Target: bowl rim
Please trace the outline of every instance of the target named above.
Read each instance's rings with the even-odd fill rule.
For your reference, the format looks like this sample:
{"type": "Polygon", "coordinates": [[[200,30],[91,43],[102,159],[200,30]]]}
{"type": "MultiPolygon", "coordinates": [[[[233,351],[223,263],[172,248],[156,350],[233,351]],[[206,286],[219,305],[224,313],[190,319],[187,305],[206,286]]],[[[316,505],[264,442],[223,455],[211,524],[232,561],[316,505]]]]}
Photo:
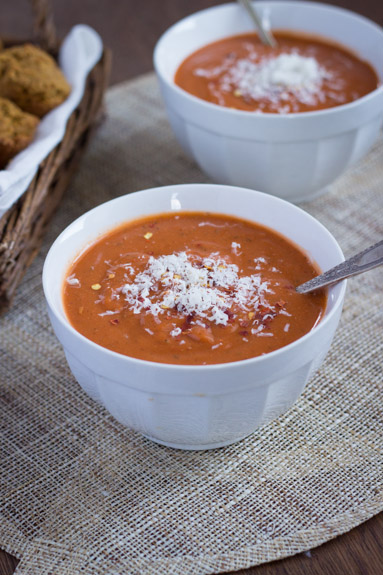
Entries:
{"type": "MultiPolygon", "coordinates": [[[[113,351],[94,342],[77,331],[70,323],[64,312],[58,310],[48,285],[49,281],[48,273],[57,248],[63,243],[71,230],[76,228],[81,230],[81,222],[97,212],[102,211],[106,205],[110,205],[128,201],[130,197],[134,197],[142,193],[150,194],[170,191],[175,192],[184,189],[199,187],[201,190],[209,188],[220,189],[224,188],[237,194],[242,193],[260,195],[275,204],[286,204],[291,209],[298,212],[304,217],[314,222],[333,243],[340,261],[344,261],[344,255],[337,241],[328,229],[318,220],[301,208],[279,197],[246,188],[216,184],[197,183],[195,184],[179,184],[149,188],[126,194],[102,203],[87,211],[70,223],[59,235],[52,244],[45,258],[42,275],[43,290],[48,307],[51,312],[65,330],[69,331],[72,336],[81,340],[85,345],[109,358],[146,367],[150,369],[179,371],[192,370],[197,373],[202,371],[227,370],[242,366],[265,363],[280,355],[286,354],[324,330],[338,312],[342,308],[347,284],[347,280],[343,280],[334,286],[328,286],[328,300],[335,287],[340,286],[332,308],[320,321],[315,327],[301,337],[287,345],[266,354],[232,362],[208,364],[180,364],[164,363],[133,357],[113,351]]],[[[101,235],[100,229],[94,231],[93,239],[78,246],[76,253],[79,254],[101,235]]],[[[119,224],[103,228],[102,234],[106,234],[119,224]]],[[[67,269],[68,264],[66,262],[63,268],[67,269]]],[[[196,211],[188,209],[181,211],[196,211]]],[[[213,213],[223,213],[218,210],[213,213]]],[[[142,214],[143,217],[149,214],[142,214]]],[[[254,221],[250,217],[249,221],[254,221]]]]}
{"type": "MultiPolygon", "coordinates": [[[[198,105],[213,113],[229,115],[233,117],[267,119],[267,121],[288,121],[292,118],[319,118],[346,110],[352,112],[354,108],[361,105],[378,96],[383,94],[383,80],[379,78],[379,73],[371,63],[366,60],[378,76],[378,86],[372,91],[354,101],[329,108],[318,110],[280,114],[275,112],[261,113],[257,111],[249,111],[236,109],[218,105],[193,95],[178,86],[174,81],[174,77],[171,81],[162,73],[159,52],[164,42],[180,25],[197,16],[220,10],[230,9],[238,5],[235,1],[206,8],[193,13],[179,20],[169,27],[160,37],[155,45],[153,53],[153,64],[157,75],[167,86],[182,98],[194,105],[198,105]]],[[[315,9],[319,8],[334,12],[345,13],[376,28],[383,36],[383,28],[372,20],[349,9],[319,2],[303,0],[287,0],[283,2],[279,0],[268,0],[267,4],[271,7],[274,4],[304,6],[315,9]]],[[[261,0],[255,4],[266,4],[265,0],[261,0]]],[[[322,36],[325,41],[327,36],[322,36]]]]}

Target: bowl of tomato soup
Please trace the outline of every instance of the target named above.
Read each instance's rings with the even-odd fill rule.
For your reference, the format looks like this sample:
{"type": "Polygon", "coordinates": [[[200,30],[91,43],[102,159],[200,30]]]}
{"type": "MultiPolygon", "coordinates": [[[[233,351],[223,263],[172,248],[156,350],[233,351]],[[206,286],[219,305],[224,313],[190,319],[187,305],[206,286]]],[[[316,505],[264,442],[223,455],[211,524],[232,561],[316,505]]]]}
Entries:
{"type": "Polygon", "coordinates": [[[257,12],[272,29],[278,43],[277,49],[263,46],[254,32],[248,16],[238,3],[218,6],[193,14],[174,25],[159,39],[154,52],[154,64],[171,126],[182,147],[214,182],[254,188],[296,202],[307,200],[327,190],[329,185],[351,165],[366,153],[378,137],[383,117],[383,29],[376,24],[347,10],[312,2],[261,2],[256,3],[257,12]]]}
{"type": "Polygon", "coordinates": [[[164,445],[186,449],[207,449],[227,445],[239,440],[286,411],[297,399],[309,378],[322,362],[333,338],[340,317],[346,282],[310,295],[297,294],[294,287],[344,260],[343,255],[335,239],[321,224],[301,209],[276,197],[246,189],[208,184],[189,184],[145,190],[115,199],[90,211],[71,224],[55,241],[47,256],[43,273],[43,285],[53,328],[64,349],[72,373],[83,389],[123,424],[164,445]]]}

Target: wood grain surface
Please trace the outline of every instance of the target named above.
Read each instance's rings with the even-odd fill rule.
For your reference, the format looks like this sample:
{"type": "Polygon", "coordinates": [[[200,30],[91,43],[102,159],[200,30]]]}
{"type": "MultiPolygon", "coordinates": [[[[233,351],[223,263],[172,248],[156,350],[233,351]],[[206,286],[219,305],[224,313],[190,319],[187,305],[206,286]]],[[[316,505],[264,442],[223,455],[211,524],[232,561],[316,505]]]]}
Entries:
{"type": "MultiPolygon", "coordinates": [[[[169,26],[188,14],[213,5],[222,4],[225,0],[214,1],[202,0],[111,0],[53,0],[54,16],[60,38],[76,23],[88,24],[98,31],[113,53],[112,85],[152,70],[152,56],[154,45],[159,37],[169,26]]],[[[383,513],[349,532],[309,552],[282,560],[237,572],[243,575],[377,575],[383,573],[383,513]]],[[[0,0],[0,35],[27,38],[31,33],[31,23],[32,19],[30,3],[26,0],[0,0]]],[[[337,0],[327,3],[344,7],[363,15],[383,25],[383,0],[337,0]]],[[[0,549],[0,575],[12,575],[17,567],[18,560],[0,549]]]]}

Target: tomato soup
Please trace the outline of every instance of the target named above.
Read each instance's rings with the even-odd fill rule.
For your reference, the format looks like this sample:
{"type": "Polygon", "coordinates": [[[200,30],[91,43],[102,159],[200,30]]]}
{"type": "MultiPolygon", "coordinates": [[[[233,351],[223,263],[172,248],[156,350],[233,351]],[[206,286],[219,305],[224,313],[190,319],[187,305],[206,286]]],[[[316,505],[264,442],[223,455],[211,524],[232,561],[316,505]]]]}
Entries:
{"type": "Polygon", "coordinates": [[[374,90],[379,84],[377,74],[371,66],[343,47],[320,38],[284,32],[274,32],[279,47],[273,48],[263,45],[256,34],[246,34],[226,38],[203,47],[186,58],[176,72],[175,83],[191,94],[218,105],[236,109],[261,113],[298,113],[324,109],[352,102],[374,90]]]}
{"type": "Polygon", "coordinates": [[[180,364],[211,364],[237,361],[268,353],[290,343],[310,331],[322,318],[326,305],[326,294],[322,292],[307,295],[297,294],[294,287],[316,276],[320,272],[304,253],[281,235],[263,226],[229,216],[207,213],[180,212],[149,217],[127,223],[109,232],[78,256],[68,271],[63,288],[63,299],[65,311],[72,326],[90,340],[121,354],[156,362],[180,364]]]}

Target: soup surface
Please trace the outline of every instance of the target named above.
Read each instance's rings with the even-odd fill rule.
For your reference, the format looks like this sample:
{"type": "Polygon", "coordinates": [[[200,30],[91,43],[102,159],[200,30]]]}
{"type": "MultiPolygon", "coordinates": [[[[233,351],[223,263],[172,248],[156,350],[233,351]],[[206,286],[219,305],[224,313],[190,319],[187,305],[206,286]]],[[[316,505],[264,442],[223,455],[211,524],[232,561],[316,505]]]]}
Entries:
{"type": "Polygon", "coordinates": [[[229,37],[207,45],[190,55],[179,67],[175,76],[175,83],[182,88],[193,95],[218,105],[242,110],[282,114],[312,111],[332,107],[351,102],[374,90],[379,84],[377,75],[371,66],[340,46],[319,38],[279,31],[274,33],[279,47],[273,48],[263,45],[256,34],[247,34],[229,37]]]}
{"type": "Polygon", "coordinates": [[[185,364],[210,364],[237,361],[264,354],[286,345],[308,332],[320,321],[326,306],[326,294],[301,295],[295,292],[295,286],[317,275],[319,271],[299,249],[282,236],[265,227],[234,217],[208,213],[179,212],[175,214],[164,214],[130,222],[108,233],[79,255],[68,271],[63,290],[64,309],[70,322],[81,334],[100,345],[125,355],[157,362],[185,364]]]}

